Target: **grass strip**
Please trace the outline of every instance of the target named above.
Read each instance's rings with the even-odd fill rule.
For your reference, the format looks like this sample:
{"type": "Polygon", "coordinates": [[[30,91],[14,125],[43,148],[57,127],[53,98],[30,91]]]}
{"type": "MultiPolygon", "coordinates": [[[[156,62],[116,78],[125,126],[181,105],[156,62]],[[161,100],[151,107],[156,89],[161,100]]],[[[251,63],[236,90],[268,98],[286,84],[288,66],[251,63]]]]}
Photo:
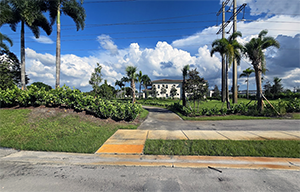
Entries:
{"type": "Polygon", "coordinates": [[[296,140],[230,140],[146,140],[144,151],[144,154],[151,155],[189,155],[212,156],[243,156],[266,157],[281,157],[296,158],[300,158],[300,141],[296,140]]]}
{"type": "Polygon", "coordinates": [[[132,125],[104,124],[97,124],[81,118],[79,116],[72,114],[66,116],[61,113],[51,117],[28,120],[31,110],[27,109],[9,110],[0,109],[0,146],[24,150],[52,151],[84,153],[93,153],[118,129],[130,126],[130,128],[137,128],[137,125],[132,125]]]}

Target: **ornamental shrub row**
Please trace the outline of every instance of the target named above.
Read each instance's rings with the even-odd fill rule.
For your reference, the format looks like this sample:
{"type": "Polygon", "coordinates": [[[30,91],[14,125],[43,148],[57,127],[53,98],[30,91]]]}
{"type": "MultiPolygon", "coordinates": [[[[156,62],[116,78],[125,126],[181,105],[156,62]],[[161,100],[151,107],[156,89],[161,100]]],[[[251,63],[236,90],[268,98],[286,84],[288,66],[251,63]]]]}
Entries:
{"type": "Polygon", "coordinates": [[[52,106],[63,106],[74,109],[78,111],[82,111],[85,110],[95,114],[97,116],[103,118],[111,118],[115,120],[125,120],[127,121],[134,120],[141,111],[142,110],[142,106],[138,104],[124,103],[119,103],[116,101],[112,101],[106,100],[88,95],[85,95],[77,89],[72,89],[65,85],[63,87],[46,91],[45,88],[38,88],[32,84],[26,91],[21,90],[16,86],[10,89],[4,90],[0,89],[0,107],[23,106],[25,107],[30,106],[36,106],[45,105],[49,107],[52,106]]]}
{"type": "Polygon", "coordinates": [[[278,116],[278,114],[283,115],[288,112],[300,112],[300,99],[296,98],[295,98],[284,101],[280,99],[279,99],[278,103],[274,104],[272,108],[270,104],[269,104],[265,102],[266,106],[263,112],[259,112],[257,109],[257,105],[258,104],[254,103],[248,105],[244,103],[242,103],[231,106],[231,110],[224,107],[223,108],[219,108],[216,106],[212,108],[203,108],[199,110],[199,112],[194,109],[189,108],[181,105],[177,103],[175,103],[169,106],[170,110],[176,111],[186,116],[190,116],[201,115],[206,116],[219,115],[223,115],[238,114],[256,116],[278,116]]]}

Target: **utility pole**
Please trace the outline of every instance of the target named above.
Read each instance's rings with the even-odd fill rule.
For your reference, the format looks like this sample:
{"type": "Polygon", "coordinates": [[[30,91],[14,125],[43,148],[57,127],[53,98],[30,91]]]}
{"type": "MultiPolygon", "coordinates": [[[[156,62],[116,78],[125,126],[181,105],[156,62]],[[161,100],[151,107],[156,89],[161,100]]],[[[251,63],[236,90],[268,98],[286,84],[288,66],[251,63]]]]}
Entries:
{"type": "MultiPolygon", "coordinates": [[[[228,101],[226,100],[227,90],[226,83],[227,79],[226,75],[225,56],[226,55],[222,54],[222,75],[221,73],[222,78],[221,82],[222,86],[221,85],[222,102],[228,101]]],[[[222,30],[222,38],[225,38],[225,27],[229,24],[227,23],[229,22],[225,23],[225,7],[229,2],[231,0],[227,0],[222,2],[222,7],[218,12],[216,15],[219,16],[222,11],[222,26],[218,33],[216,34],[219,34],[222,30]]]]}
{"type": "MultiPolygon", "coordinates": [[[[234,57],[233,64],[233,78],[232,76],[233,80],[233,90],[232,101],[233,103],[237,103],[238,102],[237,91],[238,93],[237,86],[237,62],[235,58],[234,57]]],[[[233,17],[234,15],[233,22],[233,33],[237,32],[237,21],[236,4],[236,0],[233,0],[233,17]]]]}

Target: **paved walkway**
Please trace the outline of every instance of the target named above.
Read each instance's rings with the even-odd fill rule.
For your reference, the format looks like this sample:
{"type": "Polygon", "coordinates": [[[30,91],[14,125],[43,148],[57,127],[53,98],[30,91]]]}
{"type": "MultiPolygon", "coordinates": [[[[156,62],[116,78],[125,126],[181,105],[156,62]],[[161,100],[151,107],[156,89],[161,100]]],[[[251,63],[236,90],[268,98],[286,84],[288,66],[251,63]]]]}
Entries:
{"type": "Polygon", "coordinates": [[[96,154],[143,154],[144,144],[147,139],[153,139],[176,140],[197,140],[201,139],[208,140],[275,140],[273,139],[282,140],[300,140],[300,131],[214,131],[180,130],[171,131],[167,130],[119,130],[114,134],[97,150],[96,154]]]}
{"type": "Polygon", "coordinates": [[[289,140],[300,140],[300,120],[255,120],[225,121],[184,121],[174,113],[166,109],[155,107],[145,107],[150,112],[147,118],[138,128],[138,130],[119,130],[106,141],[96,152],[96,154],[143,154],[144,144],[147,139],[181,140],[197,140],[201,139],[206,140],[270,140],[274,139],[289,140]]]}
{"type": "Polygon", "coordinates": [[[249,131],[264,131],[262,130],[269,131],[269,130],[276,131],[300,131],[300,120],[296,120],[288,119],[284,120],[282,119],[260,120],[234,120],[212,121],[184,121],[178,116],[174,113],[166,109],[161,109],[163,108],[145,106],[144,108],[148,110],[149,114],[146,120],[139,126],[138,130],[216,130],[249,131]]]}

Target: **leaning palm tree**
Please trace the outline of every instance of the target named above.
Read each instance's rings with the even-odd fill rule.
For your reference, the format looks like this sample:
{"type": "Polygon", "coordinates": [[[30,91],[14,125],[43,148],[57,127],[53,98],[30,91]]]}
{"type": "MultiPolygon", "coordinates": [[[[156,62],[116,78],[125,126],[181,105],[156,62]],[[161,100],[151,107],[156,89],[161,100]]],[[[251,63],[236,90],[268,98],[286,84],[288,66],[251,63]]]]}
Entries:
{"type": "Polygon", "coordinates": [[[240,51],[243,50],[243,46],[234,39],[238,36],[242,36],[240,32],[236,32],[227,38],[229,39],[224,38],[215,40],[212,44],[211,56],[213,56],[214,53],[218,52],[222,55],[225,55],[225,64],[226,62],[225,71],[226,71],[225,76],[225,83],[227,108],[230,109],[229,95],[228,88],[228,68],[230,67],[233,60],[234,59],[236,59],[238,65],[240,64],[241,56],[240,51]],[[229,62],[229,66],[228,64],[229,62]]]}
{"type": "Polygon", "coordinates": [[[81,27],[82,31],[84,29],[85,21],[86,13],[85,15],[85,10],[82,6],[83,0],[79,3],[75,0],[47,0],[48,4],[48,9],[50,13],[50,18],[52,26],[56,20],[57,31],[56,52],[56,82],[55,86],[57,89],[60,85],[60,78],[61,48],[61,40],[60,33],[61,35],[60,18],[61,12],[62,12],[66,15],[71,17],[75,23],[77,28],[77,32],[81,27]]]}
{"type": "Polygon", "coordinates": [[[46,5],[44,1],[28,0],[24,1],[18,0],[7,0],[1,2],[0,18],[4,18],[0,23],[0,28],[4,24],[9,24],[12,30],[15,31],[18,23],[21,23],[21,78],[22,90],[26,89],[25,82],[26,84],[25,77],[25,23],[31,30],[37,39],[40,35],[40,27],[49,35],[51,34],[52,28],[47,19],[43,14],[46,10],[46,5]]]}
{"type": "Polygon", "coordinates": [[[135,99],[135,82],[137,82],[137,77],[136,70],[137,72],[137,67],[131,66],[127,66],[126,68],[127,82],[130,82],[130,84],[132,91],[132,97],[133,97],[132,102],[134,105],[135,99]]]}
{"type": "Polygon", "coordinates": [[[186,102],[185,91],[185,79],[187,76],[188,72],[190,68],[190,67],[189,65],[185,65],[182,70],[183,79],[182,86],[182,96],[183,106],[186,106],[186,102]]]}
{"type": "Polygon", "coordinates": [[[247,85],[247,89],[246,96],[247,94],[247,99],[249,99],[249,76],[255,71],[253,69],[247,68],[245,71],[244,69],[242,75],[241,73],[239,77],[247,77],[247,81],[246,79],[247,85]]]}
{"type": "Polygon", "coordinates": [[[259,34],[257,38],[252,38],[249,42],[245,44],[244,51],[244,52],[248,58],[249,58],[252,63],[253,67],[255,71],[256,81],[257,94],[258,108],[261,112],[263,110],[262,97],[261,75],[262,72],[265,72],[266,67],[264,52],[264,50],[272,46],[278,48],[280,47],[280,44],[272,37],[265,37],[268,32],[267,30],[262,30],[259,34]]]}
{"type": "Polygon", "coordinates": [[[12,41],[8,36],[3,34],[0,32],[0,46],[1,50],[4,49],[2,50],[9,51],[9,47],[3,42],[6,41],[11,45],[9,46],[13,46],[13,42],[12,41]]]}

